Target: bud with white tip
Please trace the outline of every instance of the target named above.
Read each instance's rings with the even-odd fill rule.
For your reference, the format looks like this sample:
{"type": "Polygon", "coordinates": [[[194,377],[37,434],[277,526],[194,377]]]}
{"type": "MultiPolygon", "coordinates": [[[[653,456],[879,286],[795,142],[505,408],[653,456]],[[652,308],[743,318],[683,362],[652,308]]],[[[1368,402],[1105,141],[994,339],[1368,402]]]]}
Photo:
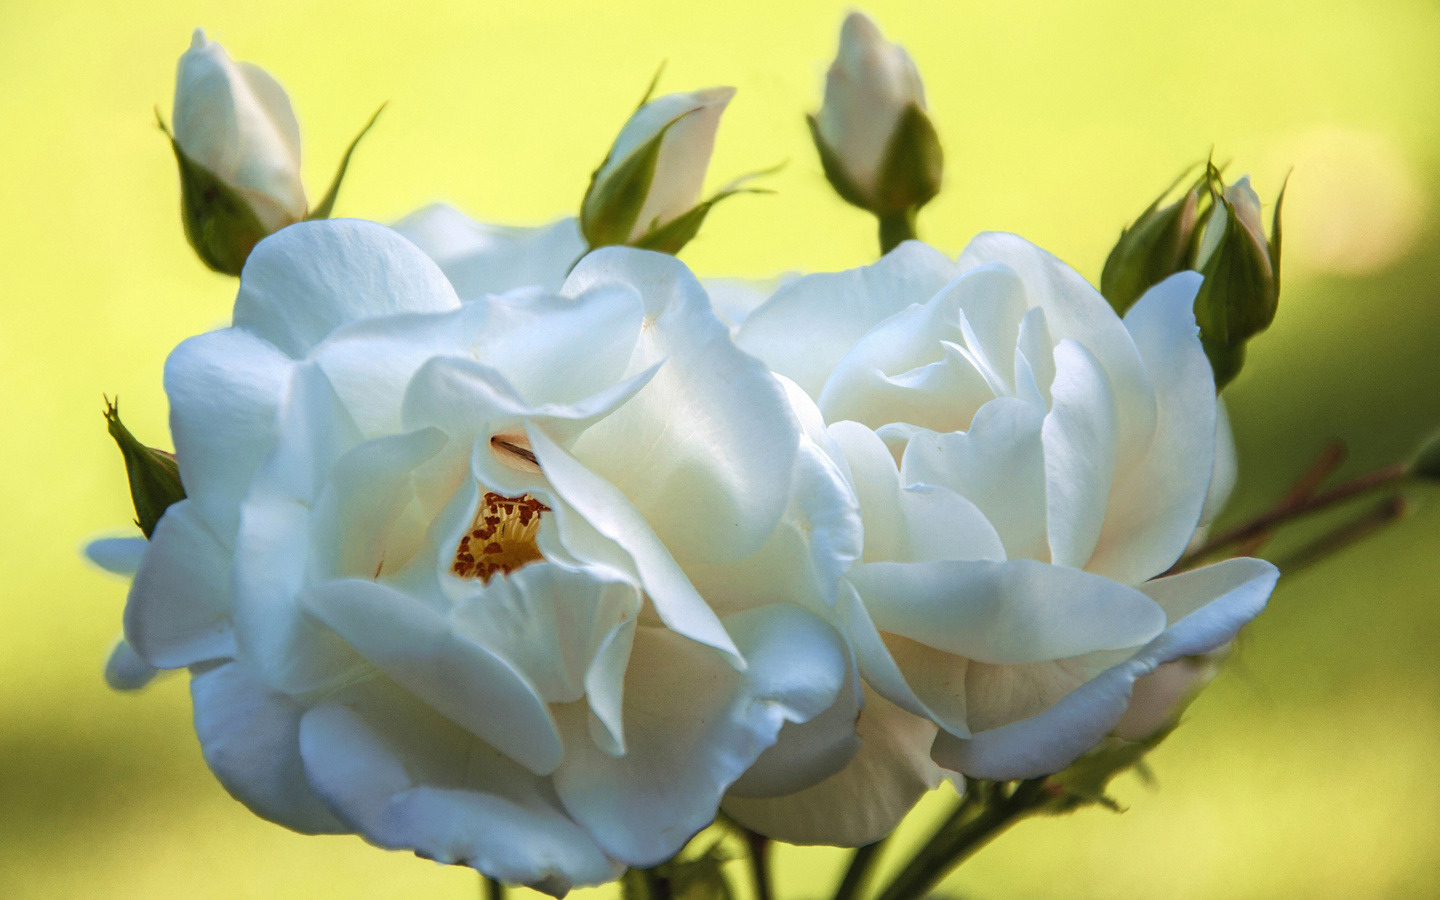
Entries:
{"type": "Polygon", "coordinates": [[[915,64],[904,48],[885,39],[878,26],[861,12],[848,15],[842,27],[838,53],[827,74],[824,101],[819,113],[809,118],[813,136],[827,178],[843,199],[882,218],[882,248],[886,251],[905,238],[914,237],[914,214],[939,192],[944,157],[934,128],[925,112],[924,89],[915,64]]]}
{"type": "MultiPolygon", "coordinates": [[[[300,175],[300,127],[284,89],[264,70],[252,64],[232,60],[221,45],[207,39],[203,31],[196,28],[190,47],[179,60],[173,112],[173,139],[177,150],[235,196],[244,208],[226,209],[233,204],[205,203],[205,197],[186,198],[187,231],[195,231],[191,239],[209,237],[211,245],[221,236],[217,231],[229,231],[233,240],[257,239],[304,218],[308,207],[300,175]],[[236,221],[227,222],[205,221],[219,215],[236,221]]],[[[204,259],[208,249],[217,259],[236,256],[241,248],[196,246],[204,259]]],[[[187,184],[187,188],[204,190],[204,186],[187,184]]]]}
{"type": "Polygon", "coordinates": [[[1248,339],[1269,327],[1277,311],[1280,282],[1281,218],[1284,188],[1277,199],[1270,238],[1266,237],[1259,198],[1246,175],[1222,191],[1218,170],[1209,170],[1213,203],[1198,244],[1193,267],[1205,276],[1194,306],[1202,342],[1214,370],[1217,389],[1225,387],[1242,368],[1248,339]]]}
{"type": "Polygon", "coordinates": [[[374,122],[374,116],[347,149],[328,192],[314,209],[309,208],[300,175],[301,155],[299,124],[283,86],[257,65],[232,60],[221,45],[207,39],[202,29],[195,29],[190,47],[179,60],[173,111],[173,131],[160,124],[170,138],[181,175],[182,218],[187,238],[206,266],[225,274],[238,275],[253,246],[268,235],[303,219],[328,218],[355,146],[374,122]]]}
{"type": "Polygon", "coordinates": [[[590,248],[621,244],[673,253],[693,236],[715,198],[702,202],[700,196],[722,114],[736,91],[728,86],[667,95],[643,103],[624,125],[600,168],[596,171],[582,203],[580,220],[583,234],[590,248]]]}

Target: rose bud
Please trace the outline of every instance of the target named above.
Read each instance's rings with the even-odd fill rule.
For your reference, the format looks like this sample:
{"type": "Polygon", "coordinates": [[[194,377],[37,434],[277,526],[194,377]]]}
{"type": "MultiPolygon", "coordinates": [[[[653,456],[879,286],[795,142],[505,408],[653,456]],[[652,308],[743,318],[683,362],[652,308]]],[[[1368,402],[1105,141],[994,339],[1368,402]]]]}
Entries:
{"type": "MultiPolygon", "coordinates": [[[[1269,326],[1276,314],[1280,281],[1281,217],[1284,189],[1276,203],[1270,240],[1266,238],[1259,199],[1246,176],[1217,195],[1198,245],[1194,266],[1205,278],[1195,302],[1195,312],[1205,350],[1214,369],[1217,391],[1225,386],[1237,375],[1243,365],[1246,341],[1269,326]]],[[[1218,181],[1218,174],[1212,171],[1212,183],[1218,181]]]]}
{"type": "Polygon", "coordinates": [[[882,247],[886,252],[902,240],[914,237],[914,214],[939,192],[944,157],[934,129],[926,114],[923,84],[913,61],[903,47],[886,40],[876,24],[860,12],[850,14],[842,26],[839,51],[828,72],[823,103],[819,113],[808,118],[826,177],[843,199],[882,218],[882,247]]]}
{"type": "Polygon", "coordinates": [[[720,196],[701,202],[700,194],[712,152],[720,118],[735,92],[728,86],[668,95],[644,102],[624,125],[599,169],[595,172],[581,205],[581,230],[590,248],[621,244],[674,253],[694,236],[710,207],[720,196]]]}
{"type": "Polygon", "coordinates": [[[181,175],[182,219],[187,239],[207,266],[223,274],[238,275],[256,242],[298,220],[329,218],[354,149],[379,116],[379,109],[346,149],[328,190],[315,207],[309,209],[300,176],[300,139],[298,122],[284,88],[258,65],[233,61],[219,44],[208,40],[201,29],[194,30],[190,49],[179,60],[173,114],[173,134],[161,120],[160,126],[170,139],[181,175]]]}
{"type": "Polygon", "coordinates": [[[1101,276],[1101,292],[1121,317],[1150,288],[1172,275],[1187,268],[1190,245],[1196,229],[1200,196],[1196,188],[1191,188],[1179,200],[1162,207],[1161,203],[1169,193],[1169,189],[1152,203],[1122,234],[1107,258],[1101,276]]]}
{"type": "Polygon", "coordinates": [[[196,28],[190,48],[180,57],[174,102],[172,142],[181,171],[183,219],[187,237],[206,265],[225,274],[238,274],[251,248],[262,238],[305,217],[308,205],[300,178],[300,143],[298,123],[284,89],[268,73],[254,64],[233,61],[219,44],[208,40],[202,30],[196,28]]]}

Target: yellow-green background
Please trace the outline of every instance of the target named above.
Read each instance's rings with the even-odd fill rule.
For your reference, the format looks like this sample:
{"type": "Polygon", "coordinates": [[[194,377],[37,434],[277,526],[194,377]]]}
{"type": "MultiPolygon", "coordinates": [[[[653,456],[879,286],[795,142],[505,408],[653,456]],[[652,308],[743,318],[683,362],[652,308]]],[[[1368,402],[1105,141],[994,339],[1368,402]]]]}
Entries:
{"type": "MultiPolygon", "coordinates": [[[[849,267],[873,258],[872,223],[828,194],[800,115],[813,107],[844,7],[837,2],[310,2],[195,3],[0,1],[0,828],[0,896],[22,898],[473,898],[474,874],[370,848],[353,838],[301,838],[252,817],[207,775],[190,728],[184,678],[164,680],[136,697],[109,693],[99,673],[118,626],[125,585],[84,565],[76,554],[85,537],[129,520],[120,460],[101,427],[101,392],[121,395],[128,424],[145,440],[166,443],[161,361],[179,338],[225,322],[235,283],[202,269],[181,238],[173,158],[153,124],[152,105],[168,110],[175,61],[196,24],[285,83],[302,122],[310,193],[319,195],[344,144],[382,99],[391,105],[358,153],[336,212],[387,221],[436,198],[490,221],[537,223],[575,208],[592,168],[662,58],[665,90],[726,83],[740,87],[720,134],[712,181],[789,159],[770,197],[740,197],[722,205],[684,256],[703,275],[849,267]]],[[[1294,161],[1288,277],[1278,320],[1229,394],[1243,463],[1234,514],[1258,509],[1334,435],[1352,443],[1351,472],[1393,461],[1440,421],[1440,235],[1433,210],[1440,165],[1440,7],[1432,0],[1294,0],[1290,2],[876,2],[870,9],[919,62],[947,153],[947,189],[920,220],[926,237],[955,253],[977,229],[1016,229],[1095,276],[1115,234],[1182,167],[1210,150],[1254,174],[1267,203],[1294,161]]],[[[967,898],[1427,898],[1440,894],[1440,565],[1440,494],[1419,490],[1415,515],[1378,538],[1283,583],[1231,667],[1154,759],[1160,791],[1123,782],[1124,816],[1098,811],[1020,826],[966,867],[946,888],[967,898]]],[[[834,851],[781,851],[778,860],[787,897],[820,897],[841,859],[834,851]]]]}

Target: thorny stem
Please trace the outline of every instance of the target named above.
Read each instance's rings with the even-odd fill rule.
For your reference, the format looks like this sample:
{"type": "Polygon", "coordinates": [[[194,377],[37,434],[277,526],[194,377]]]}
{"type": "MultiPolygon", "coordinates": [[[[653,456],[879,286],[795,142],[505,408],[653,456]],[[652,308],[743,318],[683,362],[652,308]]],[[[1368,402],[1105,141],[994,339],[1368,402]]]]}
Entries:
{"type": "Polygon", "coordinates": [[[770,876],[769,859],[770,839],[745,828],[743,833],[748,846],[756,900],[772,900],[773,893],[770,876]]]}
{"type": "Polygon", "coordinates": [[[853,900],[863,893],[889,837],[856,849],[842,881],[834,894],[833,900],[853,900]]]}
{"type": "Polygon", "coordinates": [[[1044,777],[1020,782],[1007,795],[1004,784],[972,782],[964,800],[952,815],[879,896],[879,900],[917,900],[925,896],[957,866],[1021,819],[1042,807],[1049,800],[1044,777]]]}
{"type": "Polygon", "coordinates": [[[1289,504],[1283,503],[1253,519],[1209,540],[1199,548],[1183,556],[1167,574],[1174,574],[1192,567],[1197,561],[1222,548],[1255,538],[1277,525],[1320,511],[1369,491],[1389,484],[1407,475],[1410,467],[1404,463],[1398,463],[1357,477],[1328,491],[1289,504]]]}

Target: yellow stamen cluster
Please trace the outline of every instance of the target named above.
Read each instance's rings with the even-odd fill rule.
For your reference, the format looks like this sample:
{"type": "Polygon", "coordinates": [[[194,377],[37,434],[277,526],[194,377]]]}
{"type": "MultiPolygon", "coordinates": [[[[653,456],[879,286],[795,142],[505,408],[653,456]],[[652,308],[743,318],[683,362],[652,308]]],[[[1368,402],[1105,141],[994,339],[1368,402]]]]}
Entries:
{"type": "Polygon", "coordinates": [[[508,574],[525,565],[543,559],[536,543],[542,513],[549,512],[549,508],[528,494],[517,497],[505,497],[488,491],[483,497],[470,528],[459,540],[451,572],[461,578],[479,579],[486,584],[498,573],[508,574]]]}

